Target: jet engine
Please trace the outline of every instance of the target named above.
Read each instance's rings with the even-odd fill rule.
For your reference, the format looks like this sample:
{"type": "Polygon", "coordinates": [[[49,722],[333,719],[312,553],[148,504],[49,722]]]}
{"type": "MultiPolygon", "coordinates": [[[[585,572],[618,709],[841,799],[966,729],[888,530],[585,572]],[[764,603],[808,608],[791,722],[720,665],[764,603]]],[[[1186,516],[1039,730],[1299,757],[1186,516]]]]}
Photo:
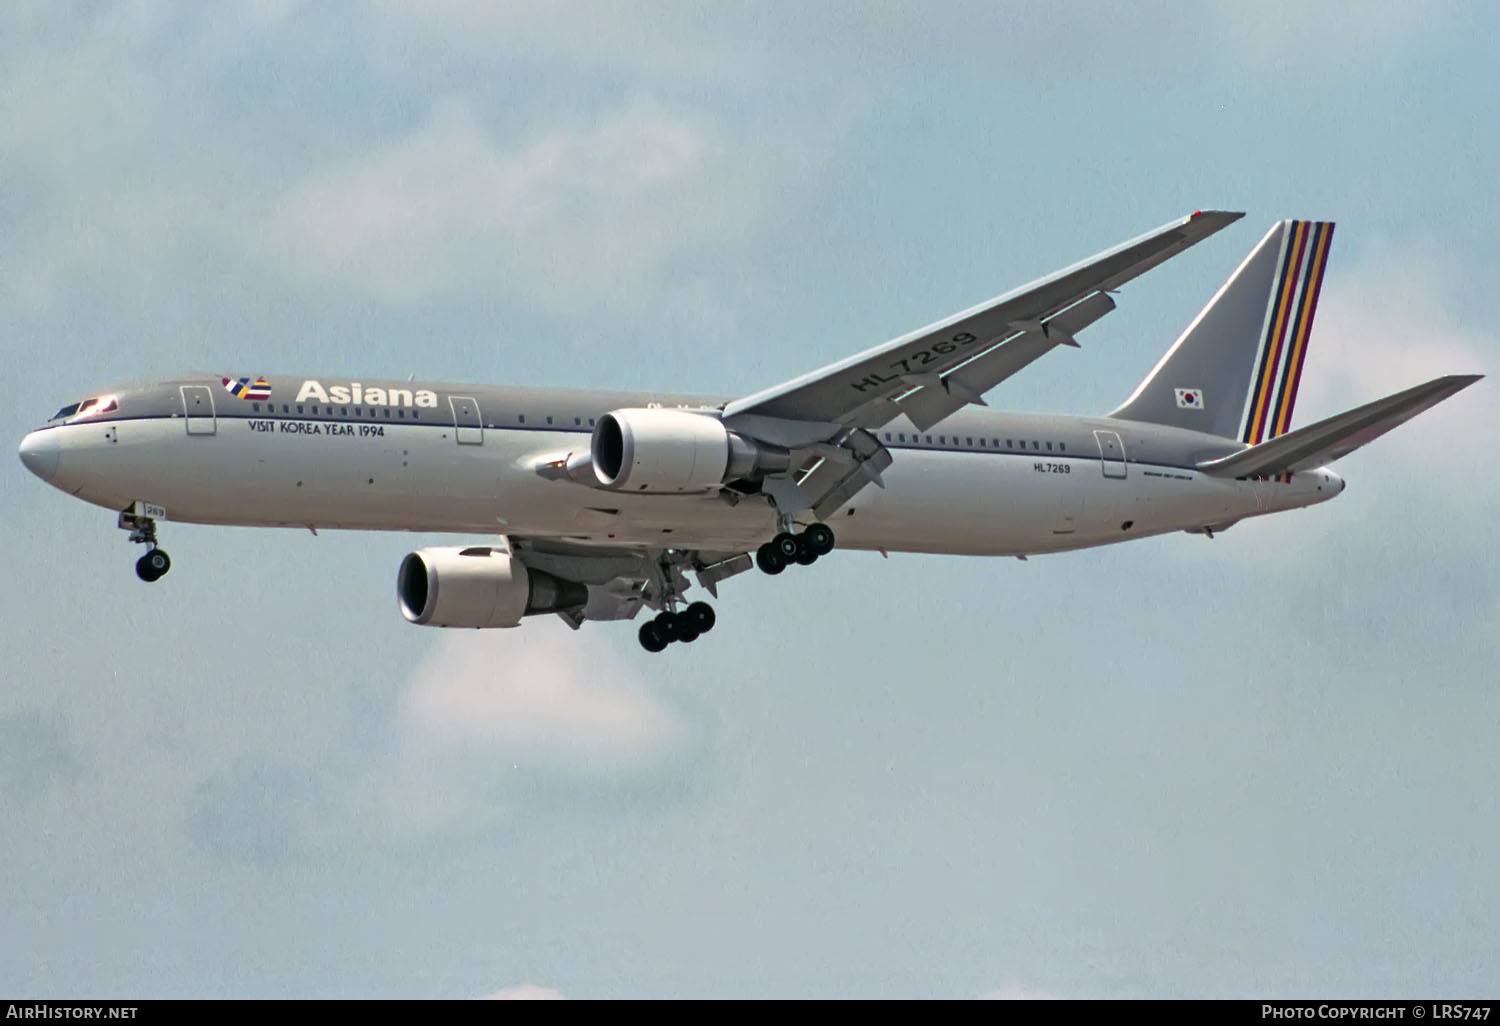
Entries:
{"type": "Polygon", "coordinates": [[[410,623],[441,627],[493,628],[517,626],[523,616],[581,607],[589,600],[586,586],[531,569],[507,552],[486,546],[462,548],[430,548],[412,552],[403,559],[398,572],[397,591],[401,613],[410,623]]]}
{"type": "Polygon", "coordinates": [[[591,441],[591,463],[596,486],[612,490],[655,493],[707,492],[731,481],[787,470],[791,454],[785,449],[756,441],[728,429],[721,421],[710,415],[681,410],[653,409],[621,409],[606,414],[598,420],[591,441]]]}

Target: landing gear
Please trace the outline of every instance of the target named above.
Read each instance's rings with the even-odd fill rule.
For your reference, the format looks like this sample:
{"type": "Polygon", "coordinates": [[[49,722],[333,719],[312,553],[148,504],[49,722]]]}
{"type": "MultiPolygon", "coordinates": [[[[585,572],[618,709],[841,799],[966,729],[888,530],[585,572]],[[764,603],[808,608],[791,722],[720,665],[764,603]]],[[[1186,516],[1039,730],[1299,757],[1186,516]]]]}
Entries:
{"type": "Polygon", "coordinates": [[[805,566],[812,564],[821,556],[831,552],[835,544],[834,532],[825,523],[815,523],[799,534],[783,531],[757,549],[755,562],[763,572],[773,575],[781,573],[787,565],[794,563],[805,566]]]}
{"type": "Polygon", "coordinates": [[[780,574],[787,564],[779,553],[769,542],[759,547],[756,554],[756,563],[763,572],[770,575],[780,574]]]}
{"type": "Polygon", "coordinates": [[[716,613],[706,602],[697,601],[690,604],[681,612],[663,611],[642,626],[639,631],[640,644],[649,652],[660,652],[673,642],[690,643],[713,628],[716,622],[716,613]]]}
{"type": "Polygon", "coordinates": [[[803,536],[812,548],[817,556],[825,555],[832,551],[835,545],[835,536],[833,530],[824,523],[815,523],[807,528],[803,536]]]}
{"type": "Polygon", "coordinates": [[[118,523],[119,528],[130,531],[129,540],[135,543],[144,543],[148,551],[136,562],[136,573],[141,580],[148,583],[154,582],[166,574],[171,568],[171,560],[166,551],[157,547],[156,521],[153,516],[146,515],[140,511],[146,507],[146,503],[136,503],[120,513],[118,523]]]}
{"type": "Polygon", "coordinates": [[[654,619],[642,625],[638,634],[640,643],[645,650],[652,653],[656,653],[665,649],[669,643],[670,639],[664,637],[658,625],[654,619]]]}
{"type": "Polygon", "coordinates": [[[164,550],[152,548],[136,562],[136,573],[141,580],[149,583],[157,580],[169,571],[171,564],[168,554],[164,550]]]}
{"type": "Polygon", "coordinates": [[[700,634],[710,631],[716,625],[716,613],[706,602],[698,601],[689,605],[682,615],[684,616],[693,629],[700,634]]]}

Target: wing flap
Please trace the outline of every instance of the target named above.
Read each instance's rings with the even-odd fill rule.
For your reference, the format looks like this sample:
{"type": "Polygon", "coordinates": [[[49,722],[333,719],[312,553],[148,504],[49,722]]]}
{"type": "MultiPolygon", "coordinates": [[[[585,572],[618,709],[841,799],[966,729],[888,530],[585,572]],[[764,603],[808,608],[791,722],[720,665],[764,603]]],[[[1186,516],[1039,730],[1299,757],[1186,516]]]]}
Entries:
{"type": "Polygon", "coordinates": [[[1196,465],[1200,471],[1213,476],[1238,478],[1267,476],[1310,469],[1328,464],[1354,451],[1479,380],[1483,375],[1452,375],[1439,378],[1282,435],[1229,456],[1203,462],[1196,465]]]}
{"type": "Polygon", "coordinates": [[[821,458],[797,484],[809,498],[809,505],[819,519],[826,519],[868,484],[884,487],[882,473],[894,463],[891,454],[871,433],[857,429],[837,448],[829,447],[830,451],[821,458]]]}
{"type": "Polygon", "coordinates": [[[1114,300],[1104,292],[1096,292],[1049,319],[1028,326],[944,376],[939,385],[923,387],[899,400],[897,413],[905,413],[919,431],[924,431],[969,403],[983,405],[982,395],[1059,345],[1077,346],[1076,334],[1096,322],[1116,307],[1114,300]]]}

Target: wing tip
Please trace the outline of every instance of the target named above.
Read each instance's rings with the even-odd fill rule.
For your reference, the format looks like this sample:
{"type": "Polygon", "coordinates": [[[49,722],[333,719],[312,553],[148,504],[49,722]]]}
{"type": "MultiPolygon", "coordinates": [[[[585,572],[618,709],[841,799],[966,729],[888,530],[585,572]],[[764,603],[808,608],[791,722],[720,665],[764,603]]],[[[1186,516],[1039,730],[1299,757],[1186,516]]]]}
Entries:
{"type": "Polygon", "coordinates": [[[1247,216],[1244,211],[1234,211],[1210,209],[1200,209],[1194,211],[1186,220],[1193,221],[1204,219],[1220,222],[1226,225],[1247,216]]]}
{"type": "Polygon", "coordinates": [[[1183,232],[1185,237],[1197,241],[1212,235],[1245,216],[1244,212],[1204,209],[1199,209],[1177,221],[1174,225],[1183,232]]]}
{"type": "Polygon", "coordinates": [[[1451,374],[1433,380],[1430,384],[1438,384],[1450,395],[1462,390],[1483,379],[1487,375],[1481,374],[1451,374]]]}

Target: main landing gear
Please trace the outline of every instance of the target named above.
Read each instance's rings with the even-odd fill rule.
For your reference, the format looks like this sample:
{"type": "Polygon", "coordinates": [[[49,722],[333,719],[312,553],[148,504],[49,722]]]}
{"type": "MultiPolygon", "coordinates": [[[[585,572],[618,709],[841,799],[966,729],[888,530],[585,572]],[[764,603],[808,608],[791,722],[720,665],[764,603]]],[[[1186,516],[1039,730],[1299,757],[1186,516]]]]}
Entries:
{"type": "Polygon", "coordinates": [[[756,553],[756,563],[763,572],[773,575],[780,574],[789,564],[810,565],[818,558],[832,551],[835,545],[834,531],[825,524],[815,523],[796,535],[786,530],[780,533],[771,541],[760,546],[756,553]]]}
{"type": "Polygon", "coordinates": [[[690,643],[713,628],[716,622],[716,615],[711,606],[701,601],[695,601],[680,612],[664,611],[641,626],[638,637],[643,648],[654,653],[662,651],[672,642],[690,643]]]}
{"type": "Polygon", "coordinates": [[[145,543],[148,551],[136,562],[136,573],[141,580],[149,583],[158,580],[171,569],[171,561],[166,551],[157,547],[156,522],[154,518],[134,512],[138,506],[134,505],[119,515],[119,527],[130,531],[129,540],[135,543],[145,543]]]}

